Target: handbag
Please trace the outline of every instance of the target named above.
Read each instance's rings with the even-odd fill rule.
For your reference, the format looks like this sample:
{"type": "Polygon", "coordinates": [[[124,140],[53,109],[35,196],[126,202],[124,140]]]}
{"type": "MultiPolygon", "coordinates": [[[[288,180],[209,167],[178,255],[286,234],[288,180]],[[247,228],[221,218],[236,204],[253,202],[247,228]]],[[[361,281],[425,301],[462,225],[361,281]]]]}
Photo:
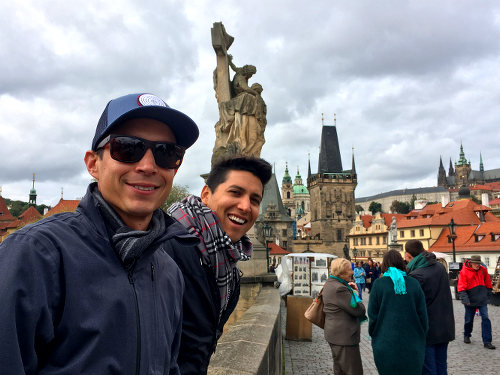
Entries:
{"type": "Polygon", "coordinates": [[[371,283],[371,278],[369,277],[365,279],[365,283],[368,283],[366,284],[371,283]]]}
{"type": "Polygon", "coordinates": [[[323,329],[325,322],[325,314],[323,310],[324,303],[323,302],[322,293],[324,286],[323,287],[317,296],[312,303],[304,313],[304,317],[312,323],[323,329]]]}

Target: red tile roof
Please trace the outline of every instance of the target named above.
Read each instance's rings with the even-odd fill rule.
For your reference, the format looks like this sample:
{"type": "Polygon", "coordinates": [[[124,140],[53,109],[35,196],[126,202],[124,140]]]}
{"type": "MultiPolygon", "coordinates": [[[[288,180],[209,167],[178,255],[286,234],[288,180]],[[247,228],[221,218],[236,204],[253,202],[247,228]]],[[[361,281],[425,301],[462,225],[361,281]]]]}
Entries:
{"type": "Polygon", "coordinates": [[[439,203],[428,205],[420,210],[414,210],[407,215],[406,220],[398,221],[398,228],[408,228],[420,226],[447,226],[452,217],[456,225],[467,225],[480,224],[480,219],[475,212],[482,211],[484,214],[485,221],[500,221],[500,219],[491,214],[491,208],[476,203],[469,199],[464,200],[454,201],[449,203],[444,207],[439,203]]]}
{"type": "Polygon", "coordinates": [[[276,244],[274,243],[269,243],[268,245],[270,249],[269,255],[285,255],[290,254],[290,252],[286,250],[285,250],[276,244]]]}
{"type": "Polygon", "coordinates": [[[494,199],[489,202],[490,206],[492,205],[496,205],[500,204],[500,198],[495,198],[497,199],[494,199]]]}
{"type": "MultiPolygon", "coordinates": [[[[455,247],[456,252],[469,252],[500,251],[500,222],[486,222],[479,225],[463,226],[456,228],[455,247]],[[482,239],[476,242],[477,236],[484,236],[482,239]],[[495,240],[495,233],[499,238],[495,240]]],[[[442,231],[436,242],[430,247],[429,251],[446,252],[452,252],[452,243],[448,241],[449,230],[446,226],[442,231]]]]}
{"type": "Polygon", "coordinates": [[[9,222],[15,220],[15,218],[10,212],[3,198],[3,197],[0,196],[0,222],[9,222]]]}
{"type": "Polygon", "coordinates": [[[476,186],[472,186],[471,185],[470,190],[486,190],[491,191],[492,189],[492,187],[491,186],[483,185],[474,185],[476,186]]]}
{"type": "Polygon", "coordinates": [[[360,218],[361,219],[363,223],[363,227],[365,228],[369,228],[371,225],[372,219],[373,221],[373,216],[371,215],[361,215],[360,218]]]}
{"type": "Polygon", "coordinates": [[[44,217],[48,217],[58,213],[69,212],[74,212],[76,209],[80,201],[78,200],[65,200],[61,198],[57,205],[55,206],[47,212],[44,216],[44,217]]]}
{"type": "Polygon", "coordinates": [[[395,217],[397,225],[399,225],[400,221],[405,219],[406,218],[406,214],[399,214],[393,213],[395,214],[389,213],[381,213],[381,216],[384,218],[386,227],[387,226],[390,226],[392,221],[392,217],[395,217]]]}
{"type": "Polygon", "coordinates": [[[498,190],[496,191],[500,190],[500,181],[495,181],[497,182],[491,182],[484,184],[489,187],[493,190],[498,190]]]}
{"type": "Polygon", "coordinates": [[[24,225],[40,220],[43,216],[36,210],[34,206],[31,206],[23,212],[18,218],[18,220],[22,222],[24,225]]]}

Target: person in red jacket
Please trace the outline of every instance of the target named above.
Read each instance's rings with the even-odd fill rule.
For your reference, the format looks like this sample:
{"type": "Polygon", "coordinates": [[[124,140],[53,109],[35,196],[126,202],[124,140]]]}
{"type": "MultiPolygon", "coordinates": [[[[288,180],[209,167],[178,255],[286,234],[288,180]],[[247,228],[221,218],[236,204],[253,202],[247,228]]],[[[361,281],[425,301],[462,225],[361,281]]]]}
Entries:
{"type": "Polygon", "coordinates": [[[482,321],[481,326],[483,343],[485,348],[490,349],[496,349],[492,342],[492,330],[487,307],[492,291],[492,283],[486,268],[481,265],[481,256],[473,255],[470,259],[466,261],[462,269],[459,274],[457,289],[460,298],[465,308],[464,343],[471,344],[470,338],[472,333],[474,316],[478,308],[482,321]]]}

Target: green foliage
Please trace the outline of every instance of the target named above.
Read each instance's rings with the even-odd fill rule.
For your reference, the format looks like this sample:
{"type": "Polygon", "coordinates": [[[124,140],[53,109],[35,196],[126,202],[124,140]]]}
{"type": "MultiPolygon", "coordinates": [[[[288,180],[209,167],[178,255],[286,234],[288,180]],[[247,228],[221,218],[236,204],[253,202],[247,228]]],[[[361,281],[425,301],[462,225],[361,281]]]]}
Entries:
{"type": "Polygon", "coordinates": [[[415,209],[415,202],[417,199],[416,195],[414,194],[413,194],[411,199],[410,202],[410,211],[414,209],[415,209]]]}
{"type": "Polygon", "coordinates": [[[362,206],[358,204],[359,205],[355,205],[355,210],[357,214],[358,212],[358,214],[363,211],[364,211],[363,207],[362,206]]]}
{"type": "MultiPolygon", "coordinates": [[[[17,200],[11,200],[7,198],[3,198],[8,208],[10,213],[16,218],[29,208],[29,204],[30,203],[17,200]]],[[[41,214],[43,215],[44,209],[46,208],[50,209],[51,207],[44,204],[40,205],[35,205],[35,209],[41,214]]]]}
{"type": "Polygon", "coordinates": [[[395,200],[394,200],[391,205],[390,210],[392,213],[405,214],[409,213],[411,210],[411,203],[406,202],[402,202],[395,200]]]}
{"type": "Polygon", "coordinates": [[[178,202],[180,201],[191,194],[189,191],[189,186],[185,185],[173,185],[170,193],[167,199],[161,207],[166,212],[170,205],[174,203],[174,202],[178,202]]]}
{"type": "Polygon", "coordinates": [[[374,201],[373,200],[370,204],[368,209],[372,214],[373,215],[378,212],[382,212],[382,204],[374,201]]]}

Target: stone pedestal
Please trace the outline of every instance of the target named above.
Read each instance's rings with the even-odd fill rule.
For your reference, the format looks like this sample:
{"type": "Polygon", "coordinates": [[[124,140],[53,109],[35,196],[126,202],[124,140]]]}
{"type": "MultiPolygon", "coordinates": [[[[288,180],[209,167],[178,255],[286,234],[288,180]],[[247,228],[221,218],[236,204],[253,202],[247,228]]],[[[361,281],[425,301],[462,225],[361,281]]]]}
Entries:
{"type": "Polygon", "coordinates": [[[266,250],[265,245],[258,241],[255,235],[254,228],[256,227],[252,227],[247,234],[253,244],[253,253],[252,258],[248,261],[239,261],[238,266],[243,273],[245,277],[262,275],[267,273],[267,263],[266,250]]]}

